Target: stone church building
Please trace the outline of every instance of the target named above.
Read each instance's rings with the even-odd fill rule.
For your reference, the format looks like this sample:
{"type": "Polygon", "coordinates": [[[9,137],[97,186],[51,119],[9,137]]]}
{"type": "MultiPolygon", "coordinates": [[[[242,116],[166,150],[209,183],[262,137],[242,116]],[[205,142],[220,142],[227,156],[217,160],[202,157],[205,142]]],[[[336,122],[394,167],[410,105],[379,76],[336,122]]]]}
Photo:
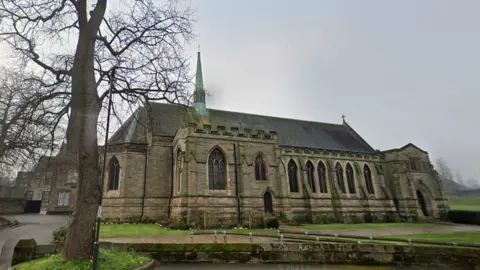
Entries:
{"type": "Polygon", "coordinates": [[[141,107],[131,116],[109,140],[107,160],[108,167],[104,189],[103,219],[125,221],[152,220],[173,220],[200,227],[231,226],[241,224],[245,226],[259,224],[265,216],[275,215],[285,222],[373,222],[401,220],[417,220],[427,218],[443,218],[448,210],[447,200],[443,192],[442,184],[430,161],[428,153],[411,143],[400,148],[384,151],[374,150],[344,119],[342,124],[323,123],[236,112],[217,110],[207,107],[205,98],[200,53],[198,53],[194,107],[188,107],[180,105],[153,103],[147,108],[141,107]]]}

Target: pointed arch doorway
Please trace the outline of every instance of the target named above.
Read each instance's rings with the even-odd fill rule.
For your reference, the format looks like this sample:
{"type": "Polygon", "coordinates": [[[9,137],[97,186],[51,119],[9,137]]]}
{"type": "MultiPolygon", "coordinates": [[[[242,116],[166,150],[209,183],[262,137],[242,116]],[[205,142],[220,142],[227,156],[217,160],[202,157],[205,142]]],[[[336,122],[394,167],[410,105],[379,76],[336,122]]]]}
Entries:
{"type": "Polygon", "coordinates": [[[270,192],[268,191],[264,193],[264,212],[267,213],[272,214],[273,212],[273,205],[272,196],[270,192]]]}
{"type": "Polygon", "coordinates": [[[426,217],[430,215],[429,214],[425,199],[425,198],[421,191],[419,190],[418,189],[416,194],[417,196],[417,200],[420,207],[424,216],[426,217]]]}

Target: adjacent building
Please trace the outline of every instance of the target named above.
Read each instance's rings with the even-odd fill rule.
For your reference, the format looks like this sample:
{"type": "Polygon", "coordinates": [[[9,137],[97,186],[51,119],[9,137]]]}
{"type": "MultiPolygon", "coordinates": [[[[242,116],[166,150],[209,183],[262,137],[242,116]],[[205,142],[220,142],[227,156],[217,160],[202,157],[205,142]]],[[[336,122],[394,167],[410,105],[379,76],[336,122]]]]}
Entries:
{"type": "Polygon", "coordinates": [[[76,193],[76,187],[78,176],[74,165],[69,158],[63,144],[58,155],[54,156],[44,156],[40,158],[34,169],[30,172],[19,172],[15,181],[15,185],[11,190],[15,195],[11,194],[11,197],[17,197],[22,196],[26,199],[25,212],[31,212],[64,213],[71,213],[74,208],[76,193]]]}

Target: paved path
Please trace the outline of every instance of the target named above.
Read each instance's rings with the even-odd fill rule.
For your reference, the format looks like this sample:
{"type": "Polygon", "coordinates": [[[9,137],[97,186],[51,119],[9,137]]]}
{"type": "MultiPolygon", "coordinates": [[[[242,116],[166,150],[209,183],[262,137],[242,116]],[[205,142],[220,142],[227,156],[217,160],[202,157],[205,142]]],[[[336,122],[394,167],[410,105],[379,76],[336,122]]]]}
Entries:
{"type": "Polygon", "coordinates": [[[19,239],[26,238],[34,238],[38,244],[49,244],[52,240],[52,233],[55,228],[65,223],[69,216],[61,215],[53,215],[31,214],[25,214],[21,215],[2,216],[5,218],[12,220],[17,220],[21,223],[19,226],[0,230],[0,270],[8,269],[10,265],[14,247],[17,243],[19,239]]]}
{"type": "Polygon", "coordinates": [[[304,232],[306,231],[320,233],[334,234],[353,235],[358,236],[393,235],[420,234],[436,234],[441,233],[464,232],[480,232],[480,226],[475,225],[471,225],[451,224],[445,225],[439,224],[439,226],[424,227],[412,228],[381,228],[373,229],[337,230],[308,230],[299,228],[294,226],[282,225],[280,227],[281,230],[304,232]]]}
{"type": "MultiPolygon", "coordinates": [[[[159,235],[161,236],[138,237],[107,238],[100,239],[100,241],[110,242],[115,243],[190,243],[191,240],[189,235],[159,235]]],[[[249,236],[231,235],[227,235],[227,243],[250,243],[250,239],[249,236]]],[[[213,243],[214,239],[214,235],[193,235],[193,243],[213,243]]],[[[254,236],[254,243],[269,243],[277,241],[273,238],[268,238],[264,237],[254,236]]],[[[217,243],[224,243],[223,235],[217,235],[217,243]]],[[[276,235],[274,232],[272,235],[276,235]]]]}
{"type": "Polygon", "coordinates": [[[199,270],[245,270],[243,269],[266,270],[421,270],[446,270],[452,268],[444,268],[441,266],[433,267],[429,268],[412,266],[408,267],[361,266],[347,265],[334,265],[312,264],[226,264],[197,263],[193,264],[161,264],[156,266],[153,270],[188,270],[192,269],[199,270]]]}

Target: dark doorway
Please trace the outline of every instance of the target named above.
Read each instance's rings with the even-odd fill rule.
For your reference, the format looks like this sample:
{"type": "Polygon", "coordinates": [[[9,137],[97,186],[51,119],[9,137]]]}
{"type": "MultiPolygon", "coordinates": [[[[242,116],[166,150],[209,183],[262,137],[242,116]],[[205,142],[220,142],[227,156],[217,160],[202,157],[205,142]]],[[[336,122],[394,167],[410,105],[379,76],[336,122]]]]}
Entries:
{"type": "Polygon", "coordinates": [[[265,192],[264,197],[264,209],[265,213],[273,213],[273,206],[272,197],[270,193],[271,192],[265,192]]]}
{"type": "Polygon", "coordinates": [[[26,200],[25,203],[24,213],[40,213],[42,202],[42,200],[26,200]]]}
{"type": "Polygon", "coordinates": [[[399,202],[397,198],[394,198],[393,201],[395,208],[397,213],[400,213],[399,206],[399,202]]]}
{"type": "Polygon", "coordinates": [[[422,212],[424,216],[429,216],[426,204],[425,199],[423,195],[420,190],[417,190],[417,196],[418,204],[420,205],[422,212]]]}

